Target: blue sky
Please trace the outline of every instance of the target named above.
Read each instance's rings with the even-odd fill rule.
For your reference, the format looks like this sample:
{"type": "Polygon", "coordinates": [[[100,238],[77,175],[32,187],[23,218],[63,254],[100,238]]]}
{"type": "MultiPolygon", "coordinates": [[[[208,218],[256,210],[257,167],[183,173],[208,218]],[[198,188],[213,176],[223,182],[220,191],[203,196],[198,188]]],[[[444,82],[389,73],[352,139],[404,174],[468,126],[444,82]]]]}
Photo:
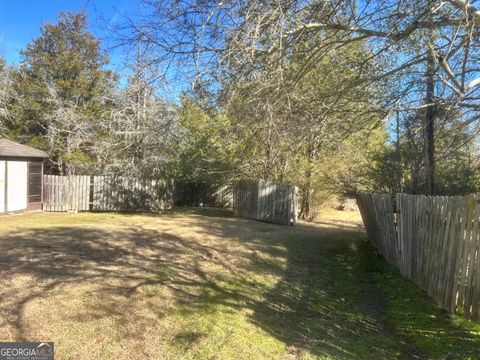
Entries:
{"type": "MultiPolygon", "coordinates": [[[[126,83],[125,58],[122,50],[113,48],[108,42],[108,27],[122,21],[122,14],[137,14],[141,11],[137,0],[4,0],[0,0],[0,57],[4,58],[10,65],[21,63],[20,50],[25,48],[30,41],[40,35],[41,24],[47,22],[56,22],[57,14],[62,11],[84,11],[88,14],[89,30],[102,41],[103,48],[109,52],[110,63],[107,67],[120,73],[120,87],[126,83]]],[[[163,96],[171,100],[176,101],[181,91],[189,87],[188,82],[184,80],[177,83],[172,83],[165,87],[163,96]]]]}
{"type": "MultiPolygon", "coordinates": [[[[9,0],[0,0],[0,53],[6,60],[10,64],[15,64],[21,61],[19,50],[24,48],[31,40],[40,35],[40,29],[42,22],[55,22],[57,14],[61,11],[86,11],[89,16],[90,29],[97,37],[102,38],[107,34],[104,29],[111,22],[118,20],[121,14],[129,9],[134,3],[130,0],[23,0],[19,1],[9,0]]],[[[111,63],[110,67],[117,70],[122,68],[122,58],[121,53],[109,51],[111,58],[111,63]]],[[[108,44],[104,42],[104,47],[107,48],[108,44]]]]}

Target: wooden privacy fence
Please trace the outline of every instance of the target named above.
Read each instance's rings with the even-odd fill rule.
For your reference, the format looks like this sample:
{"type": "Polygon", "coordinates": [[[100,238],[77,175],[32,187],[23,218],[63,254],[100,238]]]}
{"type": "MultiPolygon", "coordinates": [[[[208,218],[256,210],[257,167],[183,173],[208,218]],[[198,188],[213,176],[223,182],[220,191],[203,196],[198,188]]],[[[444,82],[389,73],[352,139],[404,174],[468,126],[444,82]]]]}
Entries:
{"type": "Polygon", "coordinates": [[[298,189],[294,186],[281,185],[261,180],[243,180],[236,182],[233,186],[233,210],[235,216],[247,217],[262,221],[286,225],[295,224],[297,220],[298,206],[298,189]]]}
{"type": "Polygon", "coordinates": [[[453,314],[457,308],[462,308],[465,317],[480,322],[480,195],[475,195],[446,197],[399,194],[394,195],[359,193],[357,200],[369,239],[386,260],[398,268],[402,274],[412,280],[432,297],[436,299],[441,307],[453,314]]]}
{"type": "Polygon", "coordinates": [[[66,176],[44,175],[43,186],[43,211],[88,211],[90,208],[90,190],[91,192],[90,176],[66,176]]]}
{"type": "Polygon", "coordinates": [[[173,204],[174,194],[173,180],[147,180],[114,176],[83,176],[79,175],[67,176],[44,175],[44,189],[43,210],[48,211],[132,211],[155,212],[170,208],[173,204]]]}

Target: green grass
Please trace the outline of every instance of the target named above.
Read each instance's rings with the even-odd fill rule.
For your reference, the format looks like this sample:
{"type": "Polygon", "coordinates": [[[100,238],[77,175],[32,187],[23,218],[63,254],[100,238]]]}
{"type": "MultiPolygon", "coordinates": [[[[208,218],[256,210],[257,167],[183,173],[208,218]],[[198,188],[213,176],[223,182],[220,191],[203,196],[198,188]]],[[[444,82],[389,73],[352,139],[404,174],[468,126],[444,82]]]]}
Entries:
{"type": "Polygon", "coordinates": [[[363,266],[374,275],[376,291],[383,294],[388,306],[384,314],[385,321],[393,327],[403,337],[410,340],[427,358],[442,359],[478,359],[480,354],[479,340],[480,336],[480,325],[474,323],[457,316],[450,316],[435,305],[434,301],[415,285],[401,277],[398,272],[381,259],[376,258],[371,251],[365,251],[363,258],[363,266]]]}
{"type": "Polygon", "coordinates": [[[0,341],[17,340],[55,341],[56,353],[58,359],[122,358],[137,359],[408,359],[477,359],[480,347],[480,326],[448,315],[437,307],[432,300],[374,253],[358,223],[358,213],[331,213],[316,225],[280,226],[235,218],[228,211],[186,208],[158,216],[135,214],[51,214],[41,213],[1,217],[0,223],[0,341]]]}

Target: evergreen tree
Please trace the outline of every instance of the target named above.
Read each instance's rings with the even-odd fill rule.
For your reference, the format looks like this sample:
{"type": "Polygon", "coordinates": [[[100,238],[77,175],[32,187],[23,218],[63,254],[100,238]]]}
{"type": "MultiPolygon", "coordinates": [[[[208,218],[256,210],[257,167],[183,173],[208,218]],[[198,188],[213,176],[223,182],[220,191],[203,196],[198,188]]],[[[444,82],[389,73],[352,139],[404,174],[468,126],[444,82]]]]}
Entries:
{"type": "Polygon", "coordinates": [[[35,39],[22,51],[23,65],[17,70],[16,89],[20,95],[16,104],[16,127],[14,131],[16,136],[49,150],[53,162],[61,173],[70,173],[94,160],[88,145],[92,143],[97,135],[97,126],[108,116],[109,95],[115,86],[116,77],[111,71],[104,69],[110,60],[100,46],[100,41],[89,31],[86,13],[59,13],[56,24],[44,24],[41,29],[41,35],[35,39]]]}

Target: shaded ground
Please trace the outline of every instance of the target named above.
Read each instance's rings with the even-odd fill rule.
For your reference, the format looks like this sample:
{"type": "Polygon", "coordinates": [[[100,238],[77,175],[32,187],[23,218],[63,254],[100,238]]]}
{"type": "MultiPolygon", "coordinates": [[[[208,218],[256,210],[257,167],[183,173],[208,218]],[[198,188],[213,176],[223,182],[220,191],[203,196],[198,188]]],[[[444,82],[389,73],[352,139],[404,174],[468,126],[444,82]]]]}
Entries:
{"type": "Polygon", "coordinates": [[[478,359],[480,346],[480,327],[449,316],[434,306],[431,300],[413,285],[403,279],[368,247],[365,234],[358,225],[358,216],[348,212],[340,219],[330,216],[313,226],[285,227],[230,217],[229,212],[183,210],[172,215],[154,216],[107,214],[30,214],[0,218],[0,340],[55,341],[57,359],[178,359],[311,359],[461,359],[478,359]]]}

